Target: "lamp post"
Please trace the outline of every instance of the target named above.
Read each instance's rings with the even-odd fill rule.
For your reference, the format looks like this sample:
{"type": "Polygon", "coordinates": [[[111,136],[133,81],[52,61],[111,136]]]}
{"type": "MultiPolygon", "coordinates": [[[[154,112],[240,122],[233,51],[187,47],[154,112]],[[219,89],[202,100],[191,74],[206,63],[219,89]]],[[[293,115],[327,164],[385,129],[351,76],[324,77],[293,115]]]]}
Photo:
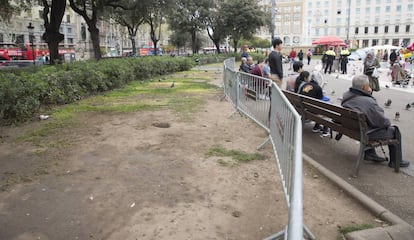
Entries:
{"type": "Polygon", "coordinates": [[[34,27],[30,21],[28,26],[27,26],[29,34],[29,41],[31,46],[33,62],[33,65],[35,65],[35,61],[34,46],[34,27]]]}

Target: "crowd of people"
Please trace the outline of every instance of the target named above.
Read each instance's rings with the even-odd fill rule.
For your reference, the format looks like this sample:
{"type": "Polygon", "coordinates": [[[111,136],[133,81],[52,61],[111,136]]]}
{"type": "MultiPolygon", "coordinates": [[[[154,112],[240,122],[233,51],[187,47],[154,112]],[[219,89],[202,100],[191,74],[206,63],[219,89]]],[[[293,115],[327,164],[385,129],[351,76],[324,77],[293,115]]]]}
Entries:
{"type": "MultiPolygon", "coordinates": [[[[369,136],[370,139],[398,139],[400,144],[389,145],[389,151],[390,157],[389,166],[394,167],[397,157],[400,157],[400,167],[409,167],[409,162],[401,159],[401,139],[398,127],[392,126],[389,120],[384,116],[384,110],[380,107],[372,96],[372,91],[379,91],[378,77],[375,72],[380,65],[380,61],[389,61],[393,69],[401,68],[396,51],[393,51],[389,54],[386,52],[375,53],[371,50],[367,55],[363,62],[363,75],[358,75],[353,77],[352,84],[348,92],[344,93],[343,99],[341,104],[345,107],[363,112],[367,117],[367,124],[371,130],[369,136]]],[[[241,64],[239,70],[240,71],[266,78],[272,81],[280,88],[282,88],[282,83],[286,81],[286,90],[321,100],[330,100],[323,93],[323,86],[321,86],[321,73],[317,71],[308,72],[303,69],[303,62],[305,54],[301,49],[298,54],[293,47],[289,54],[289,70],[293,70],[284,78],[283,66],[282,39],[275,38],[272,42],[273,50],[265,57],[263,61],[258,61],[255,65],[252,57],[248,55],[242,55],[241,64]]],[[[323,71],[326,75],[332,73],[333,62],[338,54],[331,48],[323,54],[322,60],[324,64],[323,71]]],[[[348,57],[350,53],[346,47],[343,47],[339,53],[339,71],[343,74],[347,74],[348,57]]],[[[387,161],[376,154],[375,149],[366,149],[364,160],[378,162],[387,161]]],[[[322,136],[330,136],[330,129],[315,122],[312,132],[321,133],[322,136]]],[[[309,66],[313,54],[310,49],[306,53],[307,63],[309,66]]],[[[399,79],[403,77],[400,73],[395,70],[393,79],[399,79]]]]}

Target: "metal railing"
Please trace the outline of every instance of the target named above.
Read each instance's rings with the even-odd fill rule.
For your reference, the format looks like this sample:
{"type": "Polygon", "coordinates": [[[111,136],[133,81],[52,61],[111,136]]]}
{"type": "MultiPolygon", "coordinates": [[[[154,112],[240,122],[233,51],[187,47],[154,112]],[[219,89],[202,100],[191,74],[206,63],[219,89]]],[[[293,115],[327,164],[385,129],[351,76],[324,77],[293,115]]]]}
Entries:
{"type": "Polygon", "coordinates": [[[236,61],[232,58],[224,61],[223,84],[224,94],[231,102],[237,111],[249,117],[267,131],[269,132],[269,138],[261,146],[268,142],[272,144],[274,154],[281,178],[288,209],[289,213],[289,218],[286,228],[281,231],[266,238],[266,240],[283,238],[289,240],[303,240],[304,230],[311,239],[316,239],[310,231],[303,225],[303,207],[302,184],[302,124],[300,116],[284,95],[277,85],[265,78],[245,73],[238,72],[234,69],[236,61]]]}

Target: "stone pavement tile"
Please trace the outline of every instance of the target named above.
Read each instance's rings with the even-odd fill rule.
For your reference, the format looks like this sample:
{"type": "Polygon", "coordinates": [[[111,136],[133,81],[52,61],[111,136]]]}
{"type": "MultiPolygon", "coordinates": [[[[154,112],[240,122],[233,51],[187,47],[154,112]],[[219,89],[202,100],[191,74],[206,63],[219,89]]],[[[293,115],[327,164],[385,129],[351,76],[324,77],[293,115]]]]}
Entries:
{"type": "Polygon", "coordinates": [[[345,238],[348,240],[414,240],[414,227],[410,226],[406,224],[398,224],[389,227],[383,228],[376,228],[353,232],[346,234],[345,238]]]}

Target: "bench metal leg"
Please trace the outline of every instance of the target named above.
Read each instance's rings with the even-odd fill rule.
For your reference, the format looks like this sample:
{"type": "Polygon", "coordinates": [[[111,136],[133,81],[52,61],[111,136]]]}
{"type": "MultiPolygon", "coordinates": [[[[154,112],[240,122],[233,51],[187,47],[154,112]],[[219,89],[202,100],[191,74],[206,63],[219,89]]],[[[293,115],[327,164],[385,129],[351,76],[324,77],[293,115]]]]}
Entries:
{"type": "Polygon", "coordinates": [[[363,144],[361,142],[360,144],[360,148],[358,157],[357,162],[355,167],[355,171],[353,176],[354,178],[358,177],[360,164],[362,159],[364,158],[365,148],[363,144]]]}

